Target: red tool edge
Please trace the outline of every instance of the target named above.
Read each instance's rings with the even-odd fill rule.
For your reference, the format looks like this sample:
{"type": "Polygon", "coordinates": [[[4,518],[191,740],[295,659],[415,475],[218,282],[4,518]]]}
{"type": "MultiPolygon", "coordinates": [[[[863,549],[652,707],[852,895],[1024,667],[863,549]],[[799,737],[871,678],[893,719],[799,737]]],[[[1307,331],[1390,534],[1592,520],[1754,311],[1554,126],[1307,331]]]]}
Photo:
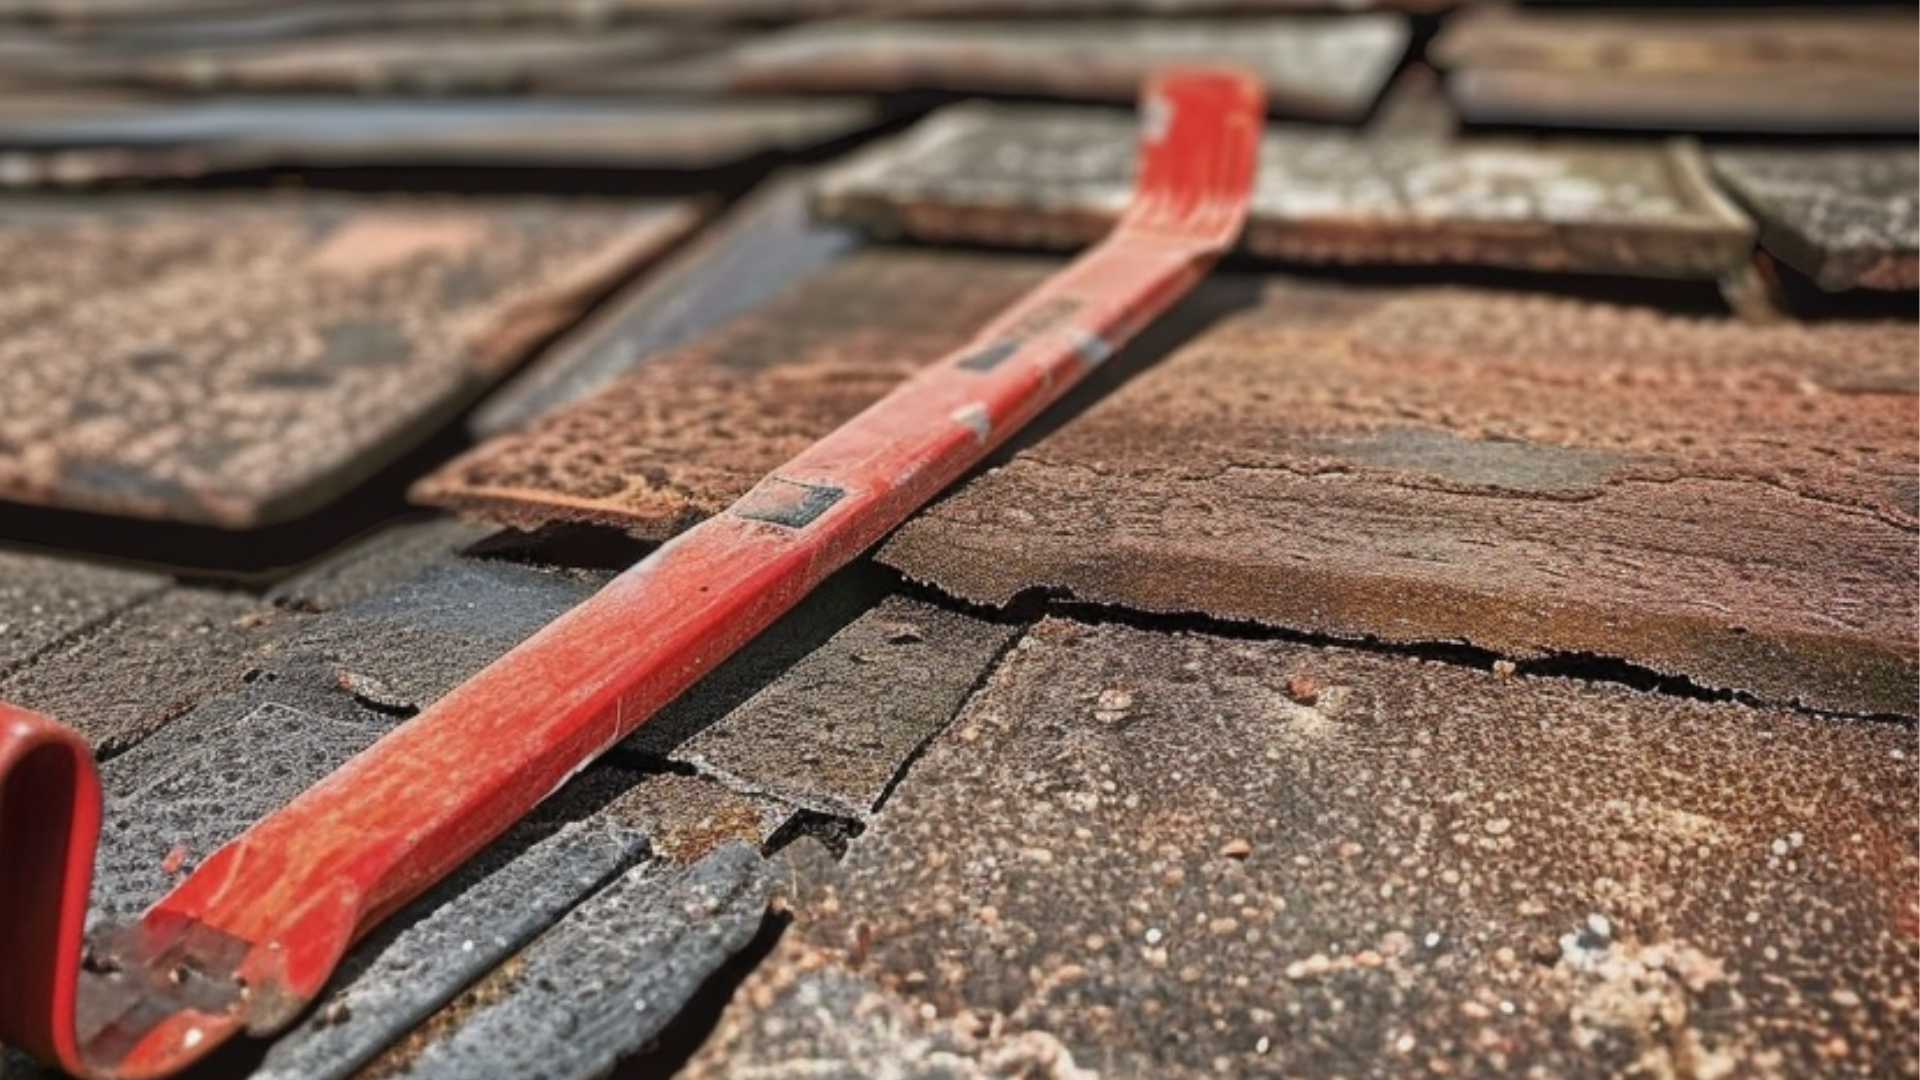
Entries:
{"type": "Polygon", "coordinates": [[[1133,198],[1114,232],[985,327],[968,345],[920,374],[768,476],[734,505],[660,548],[597,593],[215,853],[133,925],[82,939],[101,801],[91,754],[81,737],[49,719],[0,702],[0,1038],[81,1077],[151,1078],[176,1072],[240,1030],[266,1035],[289,1023],[318,995],[349,945],[461,863],[985,457],[1194,286],[1237,237],[1246,217],[1264,112],[1261,85],[1239,72],[1198,69],[1159,74],[1143,94],[1141,153],[1133,198]]]}

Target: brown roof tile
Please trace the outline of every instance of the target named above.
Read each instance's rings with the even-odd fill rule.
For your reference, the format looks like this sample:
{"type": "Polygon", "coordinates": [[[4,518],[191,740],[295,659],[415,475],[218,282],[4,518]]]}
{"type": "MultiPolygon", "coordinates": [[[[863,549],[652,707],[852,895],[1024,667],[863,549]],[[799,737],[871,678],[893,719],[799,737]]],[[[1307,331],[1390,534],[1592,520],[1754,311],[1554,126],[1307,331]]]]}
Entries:
{"type": "Polygon", "coordinates": [[[807,174],[796,173],[772,179],[735,205],[657,267],[604,304],[578,328],[550,348],[476,410],[469,425],[480,436],[498,434],[599,389],[659,353],[691,341],[763,303],[798,280],[827,265],[857,246],[860,240],[850,228],[813,221],[806,204],[811,182],[807,174]]]}
{"type": "Polygon", "coordinates": [[[1917,1054],[1915,758],[1905,725],[1847,722],[1321,648],[1045,621],[1025,639],[951,727],[936,740],[841,864],[808,867],[788,935],[738,991],[691,1077],[856,1073],[872,1060],[905,1077],[1323,1075],[1510,1076],[1527,1069],[1557,1076],[1898,1074],[1917,1054]]]}
{"type": "Polygon", "coordinates": [[[0,496],[64,507],[244,527],[297,515],[333,498],[512,368],[536,344],[689,227],[695,216],[684,204],[565,206],[555,203],[320,199],[291,196],[14,205],[0,217],[1,315],[11,327],[0,356],[0,496]]]}

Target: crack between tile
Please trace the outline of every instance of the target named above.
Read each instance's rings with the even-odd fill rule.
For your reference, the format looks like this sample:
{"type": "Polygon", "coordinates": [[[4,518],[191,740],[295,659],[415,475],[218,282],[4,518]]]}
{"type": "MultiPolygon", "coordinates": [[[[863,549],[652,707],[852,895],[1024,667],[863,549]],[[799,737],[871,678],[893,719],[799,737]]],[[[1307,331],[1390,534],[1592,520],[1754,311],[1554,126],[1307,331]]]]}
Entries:
{"type": "Polygon", "coordinates": [[[900,575],[896,589],[909,598],[991,622],[1029,626],[1050,615],[1092,625],[1118,625],[1164,634],[1192,633],[1241,640],[1278,642],[1320,649],[1344,649],[1474,669],[1506,677],[1567,679],[1618,686],[1637,692],[1708,703],[1731,703],[1757,709],[1773,709],[1821,719],[1889,723],[1914,728],[1920,721],[1901,714],[1822,709],[1796,702],[1767,700],[1746,691],[1702,684],[1683,674],[1670,674],[1617,657],[1574,651],[1549,651],[1539,657],[1517,658],[1465,641],[1386,642],[1372,636],[1346,637],[1217,616],[1197,611],[1151,612],[1114,604],[1080,600],[1068,589],[1056,586],[1028,586],[1000,608],[952,595],[932,583],[900,575]]]}

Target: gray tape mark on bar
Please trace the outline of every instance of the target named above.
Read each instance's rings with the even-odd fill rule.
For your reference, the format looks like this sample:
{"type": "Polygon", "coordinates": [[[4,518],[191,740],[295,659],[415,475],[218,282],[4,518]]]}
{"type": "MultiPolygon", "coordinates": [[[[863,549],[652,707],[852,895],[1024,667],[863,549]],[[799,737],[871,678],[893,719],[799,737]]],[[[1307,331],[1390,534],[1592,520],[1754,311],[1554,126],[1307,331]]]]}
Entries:
{"type": "Polygon", "coordinates": [[[970,371],[990,371],[1017,352],[1022,343],[1016,338],[1001,338],[969,354],[958,362],[958,367],[970,371]]]}
{"type": "Polygon", "coordinates": [[[844,490],[836,486],[811,484],[769,476],[745,496],[729,511],[737,517],[770,523],[796,529],[804,528],[816,520],[844,496],[844,490]]]}
{"type": "Polygon", "coordinates": [[[1068,338],[1076,354],[1090,366],[1099,366],[1112,356],[1114,351],[1112,344],[1102,337],[1084,328],[1074,327],[1067,331],[1068,338]]]}

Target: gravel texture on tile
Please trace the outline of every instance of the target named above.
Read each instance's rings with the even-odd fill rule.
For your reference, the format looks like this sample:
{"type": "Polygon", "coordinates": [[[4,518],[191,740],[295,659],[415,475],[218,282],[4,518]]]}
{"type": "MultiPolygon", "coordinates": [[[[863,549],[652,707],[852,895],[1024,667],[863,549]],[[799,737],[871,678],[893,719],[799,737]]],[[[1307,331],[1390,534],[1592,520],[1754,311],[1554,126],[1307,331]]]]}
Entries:
{"type": "Polygon", "coordinates": [[[1712,170],[1759,219],[1763,244],[1768,251],[1830,291],[1857,288],[1910,291],[1920,287],[1920,156],[1913,146],[1860,146],[1830,149],[1718,149],[1711,155],[1712,170]]]}
{"type": "Polygon", "coordinates": [[[965,600],[1001,606],[1034,589],[1145,612],[1195,613],[1351,639],[1468,643],[1515,659],[1601,657],[1772,701],[1849,712],[1913,715],[1916,707],[1916,497],[1915,326],[1901,322],[1765,326],[1537,295],[1463,289],[1370,288],[1273,278],[1215,278],[1205,295],[1243,294],[1235,310],[1048,436],[911,519],[880,551],[882,561],[965,600]]]}
{"type": "Polygon", "coordinates": [[[800,867],[793,926],[739,992],[687,1074],[694,1077],[852,1076],[882,1058],[907,1077],[1316,1075],[1469,1076],[1893,1076],[1911,1070],[1920,1023],[1914,742],[1908,725],[1837,720],[1331,649],[1045,621],[1029,635],[922,759],[841,863],[800,867]]]}
{"type": "Polygon", "coordinates": [[[78,509],[241,528],[317,509],[433,430],[435,424],[512,369],[535,346],[694,222],[686,205],[308,197],[287,195],[13,202],[0,209],[0,320],[15,328],[0,346],[0,497],[78,509]]]}
{"type": "Polygon", "coordinates": [[[41,654],[101,624],[116,614],[170,587],[165,576],[91,563],[61,556],[0,548],[0,676],[11,674],[41,654]]]}
{"type": "Polygon", "coordinates": [[[1809,6],[1801,10],[1558,11],[1487,4],[1450,18],[1426,54],[1449,73],[1448,88],[1463,116],[1472,123],[1802,134],[1912,133],[1920,122],[1920,103],[1912,89],[1920,53],[1914,11],[1888,7],[1849,9],[1809,6]]]}
{"type": "Polygon", "coordinates": [[[403,583],[312,622],[287,645],[287,651],[322,658],[333,668],[341,686],[363,701],[380,708],[408,713],[423,709],[566,611],[591,597],[611,575],[602,571],[550,571],[490,560],[455,558],[434,562],[403,583]]]}
{"type": "MultiPolygon", "coordinates": [[[[1264,138],[1249,224],[1240,245],[1254,255],[1294,262],[1467,265],[1585,273],[1715,279],[1749,262],[1754,226],[1708,183],[1700,153],[1686,143],[1545,141],[1505,137],[1433,138],[1276,126],[1264,138]]],[[[911,131],[839,166],[822,180],[814,203],[822,214],[888,235],[928,240],[1076,249],[1106,235],[1126,205],[1133,178],[1138,125],[1129,117],[1103,111],[968,104],[943,110],[911,131]]]]}
{"type": "Polygon", "coordinates": [[[730,504],[767,473],[855,414],[909,375],[964,344],[981,324],[1060,265],[1054,261],[978,254],[874,250],[857,252],[817,272],[719,330],[637,369],[589,397],[490,440],[417,484],[411,495],[419,501],[529,529],[560,520],[615,525],[645,539],[664,539],[730,504]]]}
{"type": "Polygon", "coordinates": [[[469,1080],[533,1076],[562,1080],[603,1076],[620,1059],[640,1050],[661,1033],[712,974],[757,935],[784,867],[743,844],[728,844],[682,870],[651,863],[638,866],[589,899],[422,1030],[432,1037],[408,1042],[372,1066],[368,1075],[469,1080]]]}
{"type": "Polygon", "coordinates": [[[218,691],[237,686],[262,655],[292,630],[298,619],[244,594],[173,587],[50,649],[22,669],[0,679],[0,699],[53,717],[83,734],[98,752],[111,755],[127,748],[218,691]]]}
{"type": "Polygon", "coordinates": [[[55,99],[47,116],[23,108],[0,112],[0,187],[90,184],[126,178],[188,178],[248,169],[318,169],[503,168],[709,170],[812,147],[859,132],[875,120],[870,103],[846,100],[637,100],[613,97],[368,99],[288,96],[179,101],[55,99]]]}
{"type": "Polygon", "coordinates": [[[815,223],[808,210],[809,174],[794,174],[775,178],[709,226],[689,245],[612,300],[477,409],[469,425],[479,436],[498,434],[587,395],[667,350],[686,344],[766,302],[776,294],[845,255],[858,244],[855,232],[847,227],[815,223]]]}
{"type": "Polygon", "coordinates": [[[1171,64],[1232,64],[1250,71],[1266,85],[1269,110],[1275,114],[1352,122],[1364,118],[1408,47],[1411,32],[1405,20],[1393,15],[1297,16],[1232,21],[1150,21],[856,22],[822,23],[748,41],[728,55],[727,75],[735,86],[758,91],[871,92],[922,89],[1038,95],[1067,99],[1133,102],[1149,72],[1171,64]]]}
{"type": "Polygon", "coordinates": [[[911,756],[950,720],[1017,630],[894,596],[881,602],[729,711],[688,735],[672,715],[662,726],[644,725],[625,745],[688,763],[738,789],[765,793],[824,814],[861,819],[875,809],[911,756]]]}

